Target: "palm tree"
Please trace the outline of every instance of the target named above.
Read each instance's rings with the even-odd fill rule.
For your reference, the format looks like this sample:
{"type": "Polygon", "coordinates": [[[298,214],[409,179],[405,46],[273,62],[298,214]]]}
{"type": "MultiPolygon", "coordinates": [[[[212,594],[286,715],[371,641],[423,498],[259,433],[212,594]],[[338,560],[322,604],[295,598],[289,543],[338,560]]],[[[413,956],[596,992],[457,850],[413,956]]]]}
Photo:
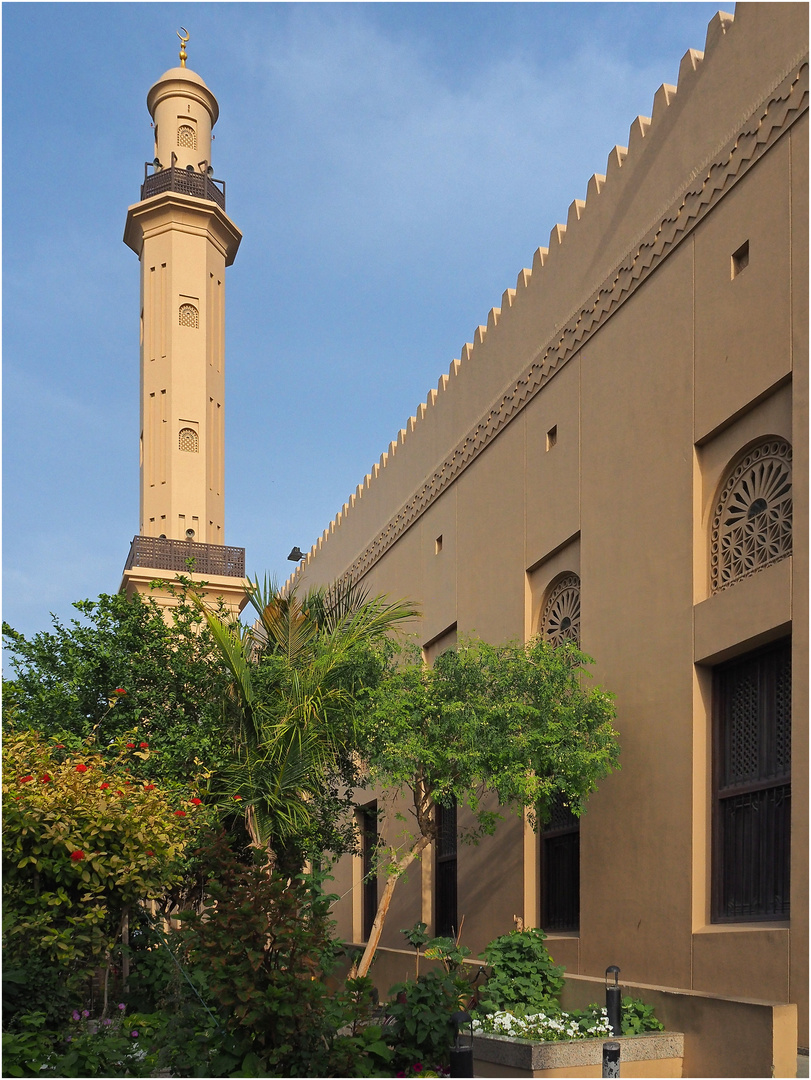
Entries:
{"type": "Polygon", "coordinates": [[[227,714],[230,719],[233,753],[232,764],[212,780],[220,806],[241,814],[253,848],[300,867],[306,845],[333,850],[351,842],[352,822],[344,812],[351,804],[352,788],[359,766],[355,723],[358,693],[381,676],[389,633],[418,612],[407,602],[390,603],[383,597],[372,597],[356,586],[338,585],[285,595],[267,577],[262,585],[251,583],[247,594],[259,618],[251,628],[225,621],[198,599],[231,680],[228,692],[227,714]]]}

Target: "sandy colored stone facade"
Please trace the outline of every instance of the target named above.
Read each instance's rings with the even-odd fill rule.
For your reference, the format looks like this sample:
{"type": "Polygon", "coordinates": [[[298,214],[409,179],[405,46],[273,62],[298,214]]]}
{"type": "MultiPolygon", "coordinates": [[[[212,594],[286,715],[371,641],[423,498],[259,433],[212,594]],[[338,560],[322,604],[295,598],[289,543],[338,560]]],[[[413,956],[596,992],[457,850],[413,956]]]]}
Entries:
{"type": "MultiPolygon", "coordinates": [[[[289,584],[305,588],[346,576],[376,592],[418,600],[424,614],[417,629],[428,660],[463,634],[497,641],[577,631],[582,649],[595,658],[594,680],[616,694],[622,769],[601,784],[579,826],[579,926],[550,936],[551,953],[573,974],[598,977],[614,962],[626,981],[693,993],[692,1001],[744,998],[798,1006],[799,1045],[807,1046],[808,874],[807,610],[808,72],[807,5],[750,3],[711,20],[703,53],[690,49],[681,62],[678,84],[656,90],[651,117],[633,121],[627,145],[610,151],[605,176],[596,176],[502,300],[311,550],[289,584]],[[767,846],[791,845],[780,862],[791,886],[770,885],[772,899],[750,916],[735,897],[754,892],[729,844],[737,821],[779,816],[767,846]],[[779,720],[769,763],[747,762],[735,739],[746,688],[772,679],[779,720]]],[[[465,915],[464,942],[476,952],[520,917],[531,927],[545,918],[543,842],[514,816],[478,848],[458,848],[457,915],[465,915]]],[[[435,919],[435,860],[428,857],[395,894],[382,945],[399,948],[399,928],[435,919]]],[[[358,859],[338,868],[335,892],[354,890],[338,907],[339,930],[348,940],[363,940],[358,859]]],[[[783,1042],[795,1035],[783,1017],[783,1042]]]]}

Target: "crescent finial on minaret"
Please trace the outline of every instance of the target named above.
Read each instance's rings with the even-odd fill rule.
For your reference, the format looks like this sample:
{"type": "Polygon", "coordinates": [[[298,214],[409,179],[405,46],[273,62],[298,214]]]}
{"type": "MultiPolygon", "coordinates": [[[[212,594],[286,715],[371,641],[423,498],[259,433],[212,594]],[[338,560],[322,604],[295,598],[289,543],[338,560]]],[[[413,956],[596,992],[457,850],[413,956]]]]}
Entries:
{"type": "Polygon", "coordinates": [[[186,63],[187,56],[185,47],[190,38],[188,31],[182,26],[179,31],[176,32],[181,42],[181,48],[179,56],[180,60],[180,66],[185,69],[186,63]]]}

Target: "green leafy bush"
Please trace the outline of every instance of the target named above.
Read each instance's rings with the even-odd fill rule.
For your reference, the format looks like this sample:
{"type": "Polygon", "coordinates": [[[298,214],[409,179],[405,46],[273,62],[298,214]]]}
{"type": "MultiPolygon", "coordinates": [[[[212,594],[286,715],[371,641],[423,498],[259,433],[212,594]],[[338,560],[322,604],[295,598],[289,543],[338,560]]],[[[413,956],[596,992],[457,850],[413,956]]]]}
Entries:
{"type": "Polygon", "coordinates": [[[626,996],[622,998],[621,1022],[623,1035],[635,1035],[650,1031],[659,1031],[664,1030],[664,1025],[656,1018],[653,1007],[646,1004],[639,999],[635,999],[626,996]]]}
{"type": "Polygon", "coordinates": [[[152,1044],[153,1036],[164,1024],[162,1016],[138,1014],[125,1016],[125,1006],[122,1002],[112,1017],[93,1019],[88,1010],[74,1010],[70,1018],[58,1031],[47,1025],[43,1011],[33,1011],[19,1018],[16,1031],[3,1033],[3,1075],[16,1077],[39,1076],[43,1071],[61,1077],[125,1076],[146,1077],[152,1075],[157,1059],[152,1044]]]}
{"type": "Polygon", "coordinates": [[[492,1010],[507,1010],[513,1013],[529,1014],[559,1009],[560,994],[564,984],[564,968],[554,964],[544,943],[547,936],[539,929],[530,929],[501,935],[489,943],[482,955],[492,970],[481,993],[482,1005],[492,1010]]]}
{"type": "MultiPolygon", "coordinates": [[[[214,844],[204,857],[210,871],[201,908],[183,914],[180,934],[184,964],[205,989],[202,995],[213,1014],[214,1024],[202,1025],[198,1037],[207,1044],[206,1064],[190,1075],[229,1076],[379,1076],[391,1056],[379,1025],[370,1024],[374,996],[370,980],[350,980],[345,990],[331,997],[324,983],[337,958],[339,947],[332,937],[329,910],[332,900],[316,877],[289,878],[267,863],[244,865],[235,858],[223,839],[214,844]]],[[[180,1071],[173,1041],[161,1055],[161,1065],[180,1071]],[[170,1064],[166,1057],[169,1050],[176,1055],[170,1064]]]]}

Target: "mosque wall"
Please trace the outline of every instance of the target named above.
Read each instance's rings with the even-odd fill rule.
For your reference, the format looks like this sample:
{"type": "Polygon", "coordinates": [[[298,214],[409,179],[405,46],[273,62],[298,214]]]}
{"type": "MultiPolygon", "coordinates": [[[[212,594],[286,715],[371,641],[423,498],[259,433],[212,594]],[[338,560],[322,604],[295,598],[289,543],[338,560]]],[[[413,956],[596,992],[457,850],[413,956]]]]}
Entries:
{"type": "MultiPolygon", "coordinates": [[[[612,149],[604,176],[591,177],[587,190],[493,310],[309,553],[287,587],[324,584],[342,576],[423,607],[417,632],[429,660],[458,634],[499,642],[548,632],[551,601],[578,589],[581,648],[595,658],[594,681],[615,694],[622,769],[601,783],[580,823],[579,927],[550,934],[550,951],[574,974],[599,977],[614,962],[630,982],[798,1005],[801,1045],[807,1046],[807,764],[807,261],[807,6],[750,3],[710,21],[704,53],[690,49],[681,62],[678,85],[657,90],[651,116],[633,121],[627,146],[612,149]],[[791,768],[775,766],[783,787],[763,779],[745,789],[750,800],[791,798],[790,838],[790,907],[745,917],[719,905],[719,823],[732,805],[720,778],[719,717],[743,660],[790,676],[791,768]],[[793,476],[794,523],[785,491],[755,489],[766,468],[770,477],[793,476]],[[732,526],[732,497],[746,502],[745,523],[732,526]]],[[[528,927],[544,923],[543,843],[516,817],[491,841],[459,851],[458,912],[465,915],[464,941],[475,953],[521,918],[528,927]]],[[[399,929],[432,914],[431,855],[392,908],[382,945],[400,948],[399,929]]],[[[779,673],[776,707],[785,710],[790,677],[779,673]]]]}

